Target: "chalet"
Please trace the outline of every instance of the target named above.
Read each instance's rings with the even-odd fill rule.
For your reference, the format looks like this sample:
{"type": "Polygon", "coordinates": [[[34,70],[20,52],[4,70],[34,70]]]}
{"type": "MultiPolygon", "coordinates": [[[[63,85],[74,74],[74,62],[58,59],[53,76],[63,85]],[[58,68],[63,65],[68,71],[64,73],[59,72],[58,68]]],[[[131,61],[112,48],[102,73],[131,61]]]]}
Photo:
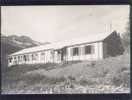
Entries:
{"type": "Polygon", "coordinates": [[[42,45],[34,47],[24,49],[14,53],[8,56],[8,62],[9,66],[20,64],[26,64],[49,63],[60,63],[64,61],[71,61],[82,60],[93,61],[100,60],[106,58],[110,56],[115,56],[123,54],[124,50],[121,42],[120,35],[115,31],[111,32],[113,33],[104,33],[100,34],[92,35],[89,36],[84,38],[74,39],[67,41],[59,42],[46,45],[42,45]]]}

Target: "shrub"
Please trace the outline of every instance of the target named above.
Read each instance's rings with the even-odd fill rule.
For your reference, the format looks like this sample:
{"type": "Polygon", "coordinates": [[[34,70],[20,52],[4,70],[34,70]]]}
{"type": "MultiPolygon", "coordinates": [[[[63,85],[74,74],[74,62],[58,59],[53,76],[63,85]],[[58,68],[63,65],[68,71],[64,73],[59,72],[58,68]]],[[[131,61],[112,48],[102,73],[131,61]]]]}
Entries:
{"type": "Polygon", "coordinates": [[[118,86],[122,85],[126,87],[130,87],[130,73],[126,71],[119,73],[113,77],[111,81],[112,81],[113,85],[118,86]]]}
{"type": "Polygon", "coordinates": [[[82,79],[79,81],[80,85],[86,86],[84,85],[95,85],[96,83],[97,82],[91,79],[89,79],[87,80],[82,79]]]}
{"type": "Polygon", "coordinates": [[[76,78],[72,76],[68,76],[68,79],[72,81],[76,80],[74,79],[76,78]]]}
{"type": "Polygon", "coordinates": [[[55,84],[60,82],[64,82],[65,80],[65,78],[63,77],[59,77],[61,78],[49,78],[50,84],[55,84]]]}

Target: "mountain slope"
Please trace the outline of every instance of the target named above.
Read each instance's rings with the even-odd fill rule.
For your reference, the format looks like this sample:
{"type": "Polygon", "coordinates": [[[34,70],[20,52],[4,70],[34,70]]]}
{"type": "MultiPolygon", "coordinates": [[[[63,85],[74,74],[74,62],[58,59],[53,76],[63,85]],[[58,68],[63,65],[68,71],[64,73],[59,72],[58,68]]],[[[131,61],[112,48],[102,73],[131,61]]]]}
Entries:
{"type": "MultiPolygon", "coordinates": [[[[25,48],[36,46],[40,45],[43,43],[37,42],[26,36],[18,36],[14,35],[10,36],[4,36],[2,33],[1,35],[1,64],[2,68],[7,68],[7,55],[15,52],[25,48]]],[[[44,43],[43,44],[48,44],[48,42],[44,43]]]]}
{"type": "Polygon", "coordinates": [[[10,36],[2,36],[1,38],[2,42],[14,45],[15,46],[22,48],[25,48],[34,46],[41,45],[41,43],[37,42],[26,36],[19,36],[14,35],[10,36]]]}

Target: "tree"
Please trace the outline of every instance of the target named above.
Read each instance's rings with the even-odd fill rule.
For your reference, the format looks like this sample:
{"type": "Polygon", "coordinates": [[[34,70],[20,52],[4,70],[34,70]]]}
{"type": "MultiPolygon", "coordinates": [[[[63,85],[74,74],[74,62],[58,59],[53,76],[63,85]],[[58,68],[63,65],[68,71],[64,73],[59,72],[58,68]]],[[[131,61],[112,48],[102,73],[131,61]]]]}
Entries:
{"type": "Polygon", "coordinates": [[[126,30],[122,36],[122,39],[123,45],[126,50],[130,49],[130,23],[128,21],[127,25],[126,30]]]}

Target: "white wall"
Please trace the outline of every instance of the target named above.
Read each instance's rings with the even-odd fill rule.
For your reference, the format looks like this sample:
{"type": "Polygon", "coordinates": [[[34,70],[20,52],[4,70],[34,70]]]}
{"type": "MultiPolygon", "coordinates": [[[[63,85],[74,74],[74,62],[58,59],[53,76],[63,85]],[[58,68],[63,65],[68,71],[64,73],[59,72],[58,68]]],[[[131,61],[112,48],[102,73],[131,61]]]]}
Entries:
{"type": "Polygon", "coordinates": [[[101,42],[96,42],[98,43],[84,44],[77,46],[73,46],[68,48],[68,61],[82,60],[90,60],[88,61],[94,60],[98,60],[103,58],[103,43],[101,42]],[[84,47],[88,45],[90,45],[94,46],[94,53],[86,55],[82,52],[84,52],[84,47]],[[74,48],[75,47],[79,47],[79,52],[81,49],[81,54],[80,54],[77,56],[72,56],[71,53],[72,48],[74,48]]]}

